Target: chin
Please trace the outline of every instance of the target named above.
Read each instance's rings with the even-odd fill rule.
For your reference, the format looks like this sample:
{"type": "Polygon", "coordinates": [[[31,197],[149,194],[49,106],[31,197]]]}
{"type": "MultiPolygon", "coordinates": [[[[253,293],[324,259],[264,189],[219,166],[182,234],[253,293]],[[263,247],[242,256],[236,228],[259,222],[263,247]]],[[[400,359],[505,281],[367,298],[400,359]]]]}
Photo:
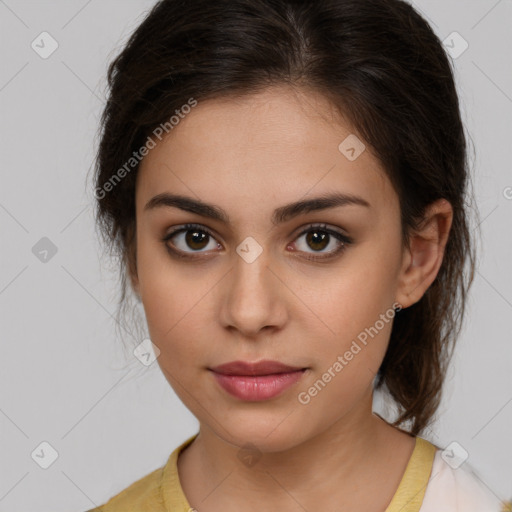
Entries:
{"type": "Polygon", "coordinates": [[[289,413],[281,411],[279,413],[268,415],[261,414],[239,415],[232,414],[229,417],[231,421],[222,428],[214,425],[214,431],[225,441],[242,449],[250,449],[249,445],[253,446],[262,453],[270,453],[284,451],[292,448],[308,439],[303,422],[297,422],[297,418],[293,418],[294,414],[290,414],[290,420],[285,419],[289,413]]]}

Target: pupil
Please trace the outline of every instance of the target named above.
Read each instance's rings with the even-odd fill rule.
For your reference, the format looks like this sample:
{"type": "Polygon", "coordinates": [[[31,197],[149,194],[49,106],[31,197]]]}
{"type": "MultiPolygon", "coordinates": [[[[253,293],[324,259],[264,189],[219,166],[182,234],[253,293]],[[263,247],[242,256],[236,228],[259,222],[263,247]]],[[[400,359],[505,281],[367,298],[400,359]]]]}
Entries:
{"type": "Polygon", "coordinates": [[[201,240],[197,240],[197,238],[201,239],[202,237],[202,242],[204,242],[207,237],[207,234],[203,232],[197,231],[188,231],[186,235],[186,241],[189,246],[194,249],[200,249],[204,247],[201,244],[201,240]],[[194,245],[199,244],[199,248],[194,245]]]}
{"type": "Polygon", "coordinates": [[[308,243],[312,241],[313,244],[317,244],[319,243],[323,246],[319,247],[312,247],[318,249],[322,249],[325,247],[325,243],[323,244],[321,243],[326,241],[328,236],[330,236],[326,233],[319,232],[317,231],[313,231],[308,234],[308,243]],[[319,236],[319,233],[323,233],[321,234],[319,236]]]}

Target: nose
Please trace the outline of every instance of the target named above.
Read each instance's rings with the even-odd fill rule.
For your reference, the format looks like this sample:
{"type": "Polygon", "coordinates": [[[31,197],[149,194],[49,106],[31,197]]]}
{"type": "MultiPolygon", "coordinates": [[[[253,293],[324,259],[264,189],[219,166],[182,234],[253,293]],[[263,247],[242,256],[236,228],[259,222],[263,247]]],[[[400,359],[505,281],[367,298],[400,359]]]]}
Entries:
{"type": "Polygon", "coordinates": [[[286,288],[280,278],[277,266],[272,264],[264,251],[251,263],[236,253],[232,269],[225,277],[221,286],[222,292],[220,318],[224,327],[238,332],[245,337],[254,338],[263,330],[267,335],[270,330],[278,330],[282,328],[287,320],[286,295],[286,288]]]}

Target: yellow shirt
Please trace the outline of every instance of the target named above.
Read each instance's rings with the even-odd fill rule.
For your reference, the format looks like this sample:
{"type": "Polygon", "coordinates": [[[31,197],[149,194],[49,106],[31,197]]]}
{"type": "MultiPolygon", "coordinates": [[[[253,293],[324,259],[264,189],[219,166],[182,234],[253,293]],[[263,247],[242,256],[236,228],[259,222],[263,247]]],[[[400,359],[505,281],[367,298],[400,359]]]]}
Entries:
{"type": "MultiPolygon", "coordinates": [[[[178,454],[183,450],[199,435],[195,434],[175,449],[169,457],[166,465],[156,470],[135,482],[112,498],[103,505],[88,512],[194,512],[192,508],[187,501],[180,484],[177,466],[178,454]]],[[[415,447],[397,490],[385,512],[419,512],[430,476],[437,447],[423,438],[416,437],[415,447]]]]}

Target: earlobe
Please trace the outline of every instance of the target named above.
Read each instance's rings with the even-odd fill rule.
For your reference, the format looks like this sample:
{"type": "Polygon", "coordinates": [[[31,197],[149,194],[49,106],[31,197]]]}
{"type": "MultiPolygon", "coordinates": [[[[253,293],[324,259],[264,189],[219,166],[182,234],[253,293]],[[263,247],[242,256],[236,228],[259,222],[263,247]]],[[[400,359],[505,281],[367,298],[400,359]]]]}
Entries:
{"type": "Polygon", "coordinates": [[[409,246],[404,248],[404,254],[397,292],[396,300],[405,308],[410,306],[419,301],[435,279],[443,262],[444,252],[452,222],[453,212],[451,205],[446,199],[439,199],[427,207],[420,227],[409,235],[409,246]]]}

